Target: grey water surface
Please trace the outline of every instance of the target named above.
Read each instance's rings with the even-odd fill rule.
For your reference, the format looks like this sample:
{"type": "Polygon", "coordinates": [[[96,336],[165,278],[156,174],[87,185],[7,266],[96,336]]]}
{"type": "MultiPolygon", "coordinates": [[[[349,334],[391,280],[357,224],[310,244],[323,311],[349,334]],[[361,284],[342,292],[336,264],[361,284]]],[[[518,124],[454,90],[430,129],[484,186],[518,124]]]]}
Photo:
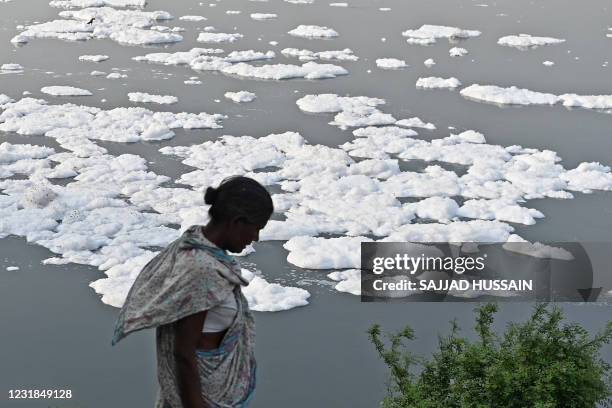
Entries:
{"type": "MultiPolygon", "coordinates": [[[[191,13],[209,18],[199,23],[175,20],[161,24],[185,27],[184,41],[173,45],[150,47],[122,46],[108,40],[75,41],[33,40],[25,46],[15,47],[8,41],[19,32],[15,26],[53,20],[59,11],[42,0],[17,0],[0,4],[0,63],[20,63],[26,70],[21,74],[0,74],[0,92],[19,100],[23,91],[55,103],[75,103],[106,108],[135,105],[128,101],[127,92],[137,91],[178,96],[178,104],[146,107],[157,111],[225,113],[228,117],[220,130],[177,131],[173,140],[135,144],[98,142],[112,154],[133,153],[148,158],[151,171],[175,178],[191,168],[157,151],[164,146],[198,144],[225,134],[261,136],[276,132],[299,131],[310,143],[337,146],[352,139],[351,132],[327,125],[333,116],[304,114],[294,102],[305,94],[332,93],[385,98],[383,110],[399,119],[417,116],[438,126],[436,131],[418,131],[424,139],[447,137],[451,125],[456,133],[470,128],[482,132],[490,143],[556,150],[568,169],[588,160],[612,165],[612,116],[608,113],[560,107],[504,107],[467,101],[456,92],[416,90],[415,83],[419,76],[458,77],[466,86],[473,83],[523,87],[550,93],[612,94],[612,66],[601,66],[612,59],[612,38],[605,37],[612,20],[609,1],[441,0],[347,0],[349,7],[329,7],[329,0],[303,6],[278,0],[263,2],[228,0],[212,2],[149,0],[146,10],[165,10],[177,17],[191,13]],[[273,81],[246,80],[210,72],[198,73],[186,67],[164,66],[135,62],[130,58],[152,52],[174,52],[209,46],[195,42],[196,34],[209,24],[224,32],[240,32],[246,37],[234,43],[218,45],[225,50],[273,50],[278,54],[273,63],[299,63],[280,54],[282,47],[306,48],[317,51],[351,48],[361,59],[356,62],[333,62],[349,70],[349,76],[317,81],[301,80],[273,81]],[[443,39],[427,47],[406,44],[401,32],[426,24],[448,25],[483,31],[481,36],[454,44],[443,39]],[[498,37],[518,33],[565,38],[564,44],[523,51],[496,45],[498,37]],[[300,23],[333,27],[341,36],[331,40],[306,40],[285,34],[300,23]],[[40,94],[41,86],[69,85],[92,90],[93,96],[74,98],[40,94]],[[234,105],[222,96],[227,91],[249,90],[258,94],[255,103],[234,105]],[[376,68],[375,59],[385,57],[405,59],[410,68],[390,71],[376,68]],[[88,74],[95,69],[111,73],[115,67],[129,76],[116,81],[88,74]],[[106,54],[112,58],[99,64],[78,62],[79,54],[106,54]],[[248,18],[252,12],[277,13],[278,19],[261,22],[248,18]],[[463,58],[450,58],[447,51],[457,44],[470,52],[463,58]],[[202,85],[186,85],[182,82],[192,76],[200,77],[202,85]],[[438,64],[428,69],[422,63],[432,57],[438,64]],[[226,15],[225,10],[242,10],[240,15],[226,15]],[[553,67],[542,66],[544,60],[556,61],[553,67]],[[278,40],[278,47],[267,44],[278,40]]],[[[153,332],[137,332],[115,347],[109,345],[117,309],[103,304],[88,284],[105,276],[102,271],[83,265],[42,265],[41,261],[55,254],[13,235],[0,241],[0,407],[122,408],[152,406],[157,391],[153,332]],[[72,389],[72,400],[9,400],[9,389],[50,389],[72,389]],[[16,271],[4,270],[13,265],[21,267],[16,271]]],[[[258,383],[253,407],[335,407],[374,408],[384,395],[387,371],[367,339],[366,330],[375,322],[388,331],[410,324],[418,334],[410,350],[427,355],[435,349],[438,333],[445,333],[453,317],[465,328],[473,326],[473,303],[361,303],[359,297],[336,292],[324,271],[303,270],[288,264],[282,242],[257,242],[257,252],[244,259],[245,265],[259,269],[269,281],[304,287],[312,294],[309,306],[278,313],[256,313],[257,333],[258,383]]],[[[517,233],[530,240],[555,241],[612,242],[612,193],[598,192],[588,195],[576,193],[574,200],[533,200],[526,204],[547,215],[532,226],[515,225],[517,233]]],[[[610,318],[612,306],[593,304],[563,304],[567,317],[596,333],[610,318]]],[[[526,319],[532,304],[507,304],[502,307],[495,327],[502,330],[507,322],[526,319]]],[[[51,138],[0,133],[0,142],[44,144],[61,150],[51,138]]],[[[604,359],[612,361],[612,347],[603,349],[604,359]]],[[[598,260],[603,271],[607,260],[598,260]]]]}

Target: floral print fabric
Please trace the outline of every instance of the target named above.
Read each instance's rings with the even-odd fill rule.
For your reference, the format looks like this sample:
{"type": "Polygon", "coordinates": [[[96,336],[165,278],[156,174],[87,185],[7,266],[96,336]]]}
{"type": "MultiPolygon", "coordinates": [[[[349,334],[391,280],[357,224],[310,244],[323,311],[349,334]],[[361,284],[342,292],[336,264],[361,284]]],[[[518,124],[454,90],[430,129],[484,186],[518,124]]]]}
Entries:
{"type": "Polygon", "coordinates": [[[155,408],[183,408],[178,391],[176,361],[174,357],[175,323],[182,318],[211,308],[219,304],[233,292],[238,306],[236,317],[226,333],[219,348],[214,350],[197,351],[196,356],[203,398],[212,408],[230,408],[245,407],[254,389],[256,364],[254,357],[254,320],[240,287],[249,284],[241,277],[239,264],[230,256],[205,238],[199,226],[191,226],[184,234],[156,256],[141,271],[130,290],[118,318],[112,343],[113,345],[133,331],[156,327],[156,334],[159,392],[155,408]]]}

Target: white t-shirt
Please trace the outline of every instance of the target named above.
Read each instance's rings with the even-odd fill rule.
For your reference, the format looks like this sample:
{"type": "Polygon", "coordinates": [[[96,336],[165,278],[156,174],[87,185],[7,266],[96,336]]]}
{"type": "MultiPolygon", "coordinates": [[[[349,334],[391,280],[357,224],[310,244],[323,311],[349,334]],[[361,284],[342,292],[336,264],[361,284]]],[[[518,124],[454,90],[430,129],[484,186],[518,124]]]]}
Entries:
{"type": "Polygon", "coordinates": [[[206,316],[202,331],[203,333],[218,332],[225,330],[231,326],[237,313],[237,306],[234,293],[232,292],[222,303],[208,310],[206,316]]]}

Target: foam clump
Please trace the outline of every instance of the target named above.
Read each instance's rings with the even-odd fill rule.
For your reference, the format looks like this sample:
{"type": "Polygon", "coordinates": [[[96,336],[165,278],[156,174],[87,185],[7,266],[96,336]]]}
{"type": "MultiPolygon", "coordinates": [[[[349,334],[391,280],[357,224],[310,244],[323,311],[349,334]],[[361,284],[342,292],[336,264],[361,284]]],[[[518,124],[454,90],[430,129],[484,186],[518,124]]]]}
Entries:
{"type": "Polygon", "coordinates": [[[249,285],[242,287],[242,291],[248,302],[251,310],[263,312],[274,312],[292,309],[293,308],[307,305],[310,294],[304,289],[293,287],[288,287],[275,283],[270,283],[263,278],[246,269],[242,268],[242,277],[249,281],[249,285]]]}
{"type": "Polygon", "coordinates": [[[82,55],[77,58],[81,61],[94,62],[100,62],[108,60],[110,57],[106,55],[82,55]]]}
{"type": "Polygon", "coordinates": [[[22,65],[15,63],[5,63],[0,66],[0,73],[18,73],[23,72],[24,68],[22,65]]]}
{"type": "Polygon", "coordinates": [[[333,38],[339,35],[336,31],[330,28],[322,26],[312,25],[300,25],[294,29],[289,31],[288,34],[299,37],[308,38],[333,38]]]}
{"type": "Polygon", "coordinates": [[[119,10],[109,7],[104,6],[84,8],[77,10],[63,10],[59,14],[62,19],[26,26],[24,31],[13,38],[10,42],[17,43],[26,43],[36,38],[52,38],[71,41],[84,41],[94,39],[110,39],[121,44],[136,45],[145,45],[181,42],[183,37],[175,33],[161,32],[149,29],[160,21],[168,20],[172,18],[170,14],[164,11],[119,10]]]}
{"type": "Polygon", "coordinates": [[[8,105],[0,115],[0,131],[14,132],[25,135],[43,135],[54,138],[64,148],[88,156],[92,153],[100,151],[100,148],[92,144],[90,140],[105,140],[119,142],[135,142],[143,140],[161,140],[173,137],[172,129],[180,127],[187,129],[202,128],[221,128],[220,121],[226,117],[220,114],[155,112],[138,107],[104,110],[97,108],[70,104],[58,105],[50,105],[44,100],[25,98],[17,102],[8,105]]]}
{"type": "Polygon", "coordinates": [[[360,246],[361,242],[371,242],[371,239],[364,237],[352,237],[326,238],[302,236],[298,236],[290,239],[282,246],[291,252],[287,258],[289,262],[301,268],[322,269],[333,269],[356,268],[360,267],[360,246]]]}
{"type": "Polygon", "coordinates": [[[114,7],[119,8],[136,7],[141,8],[146,5],[146,0],[53,0],[48,4],[52,7],[68,9],[75,8],[104,7],[114,7]]]}
{"type": "Polygon", "coordinates": [[[147,103],[166,104],[173,104],[178,102],[178,98],[174,96],[168,95],[155,95],[146,93],[138,92],[132,92],[128,93],[128,97],[131,102],[147,103]]]}
{"type": "Polygon", "coordinates": [[[306,49],[286,48],[280,51],[284,55],[288,57],[295,57],[302,61],[314,61],[318,59],[323,60],[352,61],[356,61],[360,58],[354,55],[352,50],[348,48],[341,50],[333,50],[316,52],[306,49]]]}
{"type": "Polygon", "coordinates": [[[461,82],[457,78],[453,77],[449,78],[431,77],[422,77],[417,79],[416,86],[417,88],[438,89],[454,89],[461,86],[461,82]]]}
{"type": "Polygon", "coordinates": [[[438,38],[446,38],[450,40],[470,38],[480,36],[482,32],[475,30],[466,30],[455,27],[436,25],[422,25],[419,29],[413,30],[407,30],[402,33],[409,43],[421,45],[427,45],[435,43],[438,38]]]}
{"type": "Polygon", "coordinates": [[[461,95],[469,99],[503,105],[509,104],[520,105],[554,105],[560,103],[567,107],[579,107],[587,109],[595,109],[600,110],[612,108],[612,95],[589,95],[567,94],[557,95],[549,93],[545,93],[519,88],[515,86],[507,87],[506,88],[493,85],[483,85],[475,84],[460,90],[461,95]]]}
{"type": "Polygon", "coordinates": [[[241,38],[243,38],[243,35],[239,33],[217,33],[203,32],[198,35],[197,40],[198,42],[209,43],[218,43],[227,42],[231,43],[236,41],[241,38]]]}
{"type": "Polygon", "coordinates": [[[350,127],[354,127],[395,124],[396,120],[392,115],[381,112],[376,106],[386,103],[383,99],[364,97],[341,97],[335,94],[321,94],[317,95],[306,95],[295,102],[302,111],[314,113],[333,113],[337,112],[333,122],[329,123],[344,129],[350,127]]]}
{"type": "Polygon", "coordinates": [[[246,91],[239,91],[237,92],[226,92],[224,95],[226,98],[232,100],[233,102],[240,103],[244,103],[251,102],[256,99],[256,95],[253,93],[246,91]]]}
{"type": "Polygon", "coordinates": [[[260,21],[274,19],[278,17],[278,15],[273,13],[251,13],[250,15],[251,19],[260,21]]]}
{"type": "Polygon", "coordinates": [[[206,17],[198,15],[185,15],[180,17],[179,16],[179,20],[187,21],[196,22],[206,21],[207,19],[206,17]]]}
{"type": "Polygon", "coordinates": [[[381,58],[376,60],[376,64],[379,68],[386,69],[396,69],[405,68],[408,66],[404,60],[397,59],[393,58],[381,58]]]}
{"type": "Polygon", "coordinates": [[[68,86],[49,86],[41,88],[41,92],[47,94],[55,96],[89,96],[94,95],[89,91],[84,89],[68,86]]]}
{"type": "Polygon", "coordinates": [[[460,91],[461,95],[470,99],[499,104],[534,105],[553,105],[559,102],[559,98],[554,94],[531,91],[532,90],[518,88],[514,86],[505,88],[489,85],[482,85],[474,84],[460,91]]]}
{"type": "Polygon", "coordinates": [[[14,100],[8,96],[4,94],[0,94],[0,108],[2,108],[6,105],[10,103],[14,102],[14,100]]]}
{"type": "Polygon", "coordinates": [[[342,67],[331,64],[319,64],[315,62],[307,62],[301,66],[285,64],[275,64],[255,66],[244,63],[239,63],[222,69],[221,72],[231,75],[235,75],[240,77],[262,79],[271,79],[276,80],[296,78],[313,79],[326,79],[348,74],[348,71],[342,67]]]}
{"type": "Polygon", "coordinates": [[[357,296],[361,295],[361,269],[348,269],[346,270],[333,272],[327,275],[327,277],[334,281],[339,282],[335,285],[335,289],[340,292],[350,293],[357,296]]]}
{"type": "Polygon", "coordinates": [[[456,47],[454,47],[449,50],[449,55],[452,57],[462,57],[468,54],[468,51],[464,48],[456,47]]]}
{"type": "Polygon", "coordinates": [[[526,34],[520,34],[518,35],[513,35],[502,37],[496,42],[500,45],[512,47],[520,49],[535,48],[546,45],[565,43],[565,39],[561,39],[549,37],[541,37],[533,36],[526,34]]]}
{"type": "Polygon", "coordinates": [[[347,75],[348,71],[342,67],[331,64],[321,64],[311,61],[301,65],[281,64],[251,65],[245,62],[273,59],[275,55],[274,51],[261,52],[252,50],[240,51],[234,51],[223,57],[212,54],[223,54],[223,50],[195,48],[190,51],[174,53],[154,53],[143,56],[134,57],[135,60],[157,63],[167,65],[178,65],[187,64],[196,71],[217,71],[227,75],[233,75],[245,78],[279,80],[295,78],[314,79],[321,79],[334,78],[341,75],[347,75]]]}

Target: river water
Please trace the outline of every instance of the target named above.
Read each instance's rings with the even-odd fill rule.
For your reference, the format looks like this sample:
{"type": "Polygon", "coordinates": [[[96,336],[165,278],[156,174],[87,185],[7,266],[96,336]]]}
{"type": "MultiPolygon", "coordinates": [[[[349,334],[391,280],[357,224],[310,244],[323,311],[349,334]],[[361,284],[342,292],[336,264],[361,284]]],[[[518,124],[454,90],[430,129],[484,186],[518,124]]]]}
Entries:
{"type": "MultiPolygon", "coordinates": [[[[105,108],[128,105],[127,92],[140,91],[178,96],[179,103],[150,109],[227,114],[221,130],[178,131],[171,140],[134,144],[98,142],[112,154],[133,153],[151,160],[151,170],[174,178],[190,169],[178,160],[158,153],[159,147],[200,143],[227,134],[261,136],[276,132],[299,131],[310,143],[336,146],[353,139],[351,133],[326,124],[332,116],[303,114],[294,101],[305,94],[330,93],[371,96],[386,99],[384,111],[400,118],[415,116],[436,124],[437,130],[422,134],[426,138],[447,137],[449,125],[459,130],[474,129],[485,134],[488,142],[507,146],[515,144],[556,151],[569,169],[586,160],[612,164],[611,115],[601,112],[557,106],[501,107],[468,101],[455,92],[417,90],[414,85],[418,76],[455,76],[465,83],[512,85],[551,93],[612,94],[608,61],[612,56],[612,39],[605,37],[612,19],[607,1],[454,1],[351,0],[348,7],[330,7],[327,0],[304,6],[276,0],[265,2],[222,0],[214,8],[193,0],[181,2],[148,1],[147,10],[166,10],[176,16],[191,14],[207,16],[205,23],[174,20],[171,25],[185,26],[184,41],[165,48],[122,46],[105,39],[74,43],[40,38],[18,48],[8,42],[18,31],[15,26],[54,19],[59,11],[38,0],[16,0],[0,4],[0,63],[19,62],[26,70],[21,74],[0,74],[0,92],[18,99],[23,90],[56,103],[75,102],[69,97],[50,97],[39,92],[46,85],[71,85],[91,90],[95,95],[78,98],[78,103],[105,108]],[[361,60],[342,64],[351,74],[328,80],[255,81],[235,78],[216,73],[197,73],[186,67],[148,65],[130,59],[149,52],[186,50],[202,45],[195,42],[195,33],[205,25],[214,25],[219,31],[244,33],[243,40],[220,46],[226,50],[276,50],[291,47],[317,50],[351,48],[361,60]],[[481,36],[459,43],[470,51],[465,58],[448,57],[449,43],[443,38],[429,48],[406,44],[401,32],[424,24],[439,24],[483,31],[481,36]],[[565,43],[522,52],[495,44],[500,36],[520,33],[565,38],[565,43]],[[305,40],[285,34],[300,23],[332,27],[341,34],[334,40],[305,40]],[[253,104],[233,104],[222,97],[226,90],[254,91],[258,98],[253,104]],[[384,57],[404,58],[410,68],[394,71],[377,69],[375,59],[384,57]],[[89,75],[94,68],[109,72],[117,67],[129,77],[113,80],[89,75]],[[106,54],[112,58],[100,64],[78,63],[79,54],[106,54]],[[277,12],[279,19],[261,22],[248,18],[251,12],[277,12]],[[186,85],[182,82],[192,76],[199,77],[203,85],[186,85]],[[422,63],[430,57],[438,63],[430,69],[422,63]],[[541,65],[544,60],[556,61],[552,68],[541,65]],[[225,10],[242,10],[240,15],[227,15],[225,10]],[[280,42],[278,48],[267,43],[272,40],[280,42]]],[[[27,243],[23,237],[11,236],[0,240],[1,407],[152,407],[156,392],[154,338],[150,330],[135,334],[113,349],[110,340],[117,309],[104,304],[87,284],[105,276],[96,268],[73,264],[58,266],[41,264],[42,260],[54,255],[47,249],[27,243]],[[60,401],[8,400],[8,390],[25,388],[72,389],[73,399],[60,401]],[[13,264],[21,268],[16,271],[4,271],[13,264]]],[[[425,355],[435,350],[437,334],[446,332],[449,320],[456,318],[463,327],[472,327],[474,303],[361,304],[359,297],[336,292],[324,271],[303,270],[287,263],[282,241],[257,243],[257,252],[244,261],[262,271],[268,280],[304,287],[312,293],[309,306],[276,313],[256,313],[257,332],[258,384],[253,407],[342,407],[367,408],[376,406],[385,393],[386,372],[365,332],[374,322],[391,331],[409,323],[418,334],[410,350],[425,355]]],[[[573,200],[536,199],[527,203],[547,215],[532,226],[517,226],[517,232],[529,240],[610,242],[612,227],[612,193],[596,192],[588,195],[576,193],[573,200]]],[[[593,332],[603,327],[610,317],[611,306],[563,304],[567,316],[593,332]]],[[[500,331],[508,321],[525,319],[532,304],[507,304],[502,307],[496,326],[500,331]]],[[[57,148],[53,139],[0,133],[0,142],[44,144],[57,148]]],[[[612,348],[603,349],[605,360],[612,360],[612,348]]]]}

